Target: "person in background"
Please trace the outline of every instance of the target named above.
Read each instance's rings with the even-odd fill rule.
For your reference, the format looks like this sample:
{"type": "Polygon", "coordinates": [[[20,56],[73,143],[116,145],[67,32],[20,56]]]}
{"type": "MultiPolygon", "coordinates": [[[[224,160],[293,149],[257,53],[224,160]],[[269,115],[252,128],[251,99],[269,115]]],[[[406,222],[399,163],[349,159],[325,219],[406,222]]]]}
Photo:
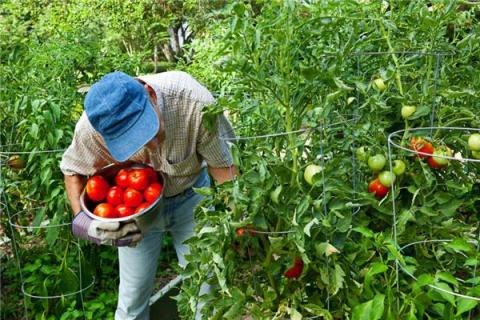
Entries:
{"type": "MultiPolygon", "coordinates": [[[[202,116],[202,107],[214,103],[214,98],[208,90],[187,73],[174,71],[134,78],[124,73],[116,71],[105,75],[89,89],[84,102],[84,111],[76,125],[72,142],[63,155],[60,166],[63,173],[67,195],[73,212],[72,231],[75,236],[95,243],[118,246],[120,276],[119,295],[115,320],[149,319],[149,299],[152,292],[161,246],[162,235],[167,231],[171,233],[179,263],[184,268],[186,264],[185,256],[190,250],[184,242],[193,235],[195,223],[193,211],[203,197],[193,192],[192,187],[210,186],[210,175],[218,184],[231,180],[238,172],[233,164],[230,148],[223,137],[233,138],[233,131],[229,122],[224,115],[219,115],[214,130],[206,130],[202,116]],[[133,220],[127,223],[103,222],[92,219],[81,210],[79,199],[87,177],[94,174],[107,164],[131,161],[148,165],[163,173],[166,178],[164,189],[164,205],[153,226],[144,235],[133,220]]],[[[203,283],[200,295],[210,290],[207,285],[203,283]]],[[[198,309],[196,319],[201,319],[198,309]]]]}

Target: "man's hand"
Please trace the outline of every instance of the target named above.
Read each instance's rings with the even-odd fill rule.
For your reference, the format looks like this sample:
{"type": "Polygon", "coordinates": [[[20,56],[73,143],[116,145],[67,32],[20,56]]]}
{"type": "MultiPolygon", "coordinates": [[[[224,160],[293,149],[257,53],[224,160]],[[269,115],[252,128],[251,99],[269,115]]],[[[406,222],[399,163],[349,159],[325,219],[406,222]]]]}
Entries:
{"type": "Polygon", "coordinates": [[[105,222],[92,219],[81,210],[74,218],[72,222],[72,232],[76,237],[93,242],[99,245],[102,244],[111,245],[119,247],[124,246],[135,246],[143,237],[141,232],[135,222],[119,223],[121,222],[105,222]]]}

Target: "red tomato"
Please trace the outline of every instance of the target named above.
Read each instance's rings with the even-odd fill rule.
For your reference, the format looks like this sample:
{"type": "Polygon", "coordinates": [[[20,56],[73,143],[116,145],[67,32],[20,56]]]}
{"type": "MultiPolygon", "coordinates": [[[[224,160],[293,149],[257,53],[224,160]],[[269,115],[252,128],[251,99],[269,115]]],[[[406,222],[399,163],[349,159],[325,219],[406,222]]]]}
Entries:
{"type": "MultiPolygon", "coordinates": [[[[428,154],[432,154],[435,150],[435,149],[431,143],[422,138],[416,138],[412,137],[410,141],[410,145],[413,150],[424,153],[428,154]]],[[[418,157],[423,158],[429,157],[427,156],[429,155],[418,154],[418,157]]]]}
{"type": "Polygon", "coordinates": [[[156,182],[154,182],[147,186],[147,187],[144,191],[144,197],[146,201],[146,202],[153,203],[160,195],[162,191],[163,187],[160,183],[156,182]]]}
{"type": "Polygon", "coordinates": [[[90,178],[89,178],[86,184],[86,192],[89,198],[95,202],[99,202],[105,199],[109,186],[108,182],[101,176],[94,176],[90,178]]]}
{"type": "Polygon", "coordinates": [[[151,167],[147,167],[143,170],[146,171],[148,175],[149,179],[149,183],[158,182],[159,182],[158,173],[151,167]]]}
{"type": "Polygon", "coordinates": [[[236,231],[237,236],[241,237],[244,236],[245,232],[246,232],[245,228],[237,228],[236,231]]]}
{"type": "Polygon", "coordinates": [[[94,210],[94,214],[100,217],[107,218],[117,218],[118,216],[117,209],[116,211],[115,207],[108,203],[99,203],[94,210]]]}
{"type": "Polygon", "coordinates": [[[113,204],[111,205],[116,206],[123,203],[123,194],[124,192],[122,188],[118,186],[113,186],[108,190],[106,198],[108,203],[113,204]]]}
{"type": "Polygon", "coordinates": [[[126,206],[131,207],[136,207],[142,203],[143,201],[143,196],[141,192],[132,188],[127,188],[124,192],[124,194],[123,201],[126,206]]]}
{"type": "Polygon", "coordinates": [[[115,208],[119,217],[126,217],[131,215],[135,213],[134,209],[125,205],[126,204],[121,204],[117,206],[115,208]]]}
{"type": "Polygon", "coordinates": [[[381,184],[380,180],[378,178],[370,182],[368,191],[371,193],[374,193],[375,196],[380,199],[386,196],[388,193],[390,189],[390,188],[385,186],[381,184]]]}
{"type": "Polygon", "coordinates": [[[117,174],[115,177],[115,181],[116,185],[122,187],[122,188],[126,188],[129,186],[128,179],[128,175],[130,171],[129,169],[121,169],[117,174]]]}
{"type": "Polygon", "coordinates": [[[286,271],[284,272],[284,276],[287,278],[298,278],[301,274],[302,273],[304,264],[302,259],[300,257],[296,257],[295,260],[294,265],[286,271]]]}
{"type": "Polygon", "coordinates": [[[133,188],[139,191],[143,190],[147,187],[149,180],[148,174],[145,170],[141,169],[134,169],[128,173],[128,183],[130,188],[133,188]]]}
{"type": "Polygon", "coordinates": [[[135,213],[138,213],[148,208],[151,204],[152,203],[149,203],[145,202],[141,204],[135,209],[135,213]]]}
{"type": "Polygon", "coordinates": [[[245,227],[241,227],[236,229],[236,232],[237,236],[242,237],[247,233],[252,236],[256,236],[257,232],[253,229],[254,227],[254,226],[250,224],[245,227]]]}

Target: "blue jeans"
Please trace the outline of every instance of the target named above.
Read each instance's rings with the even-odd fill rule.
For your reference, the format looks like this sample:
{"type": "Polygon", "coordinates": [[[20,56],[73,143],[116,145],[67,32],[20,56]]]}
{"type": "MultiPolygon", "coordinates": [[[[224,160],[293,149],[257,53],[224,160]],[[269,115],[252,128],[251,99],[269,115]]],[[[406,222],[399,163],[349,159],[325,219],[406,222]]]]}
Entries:
{"type": "MultiPolygon", "coordinates": [[[[118,304],[115,314],[115,320],[149,320],[149,299],[152,293],[161,247],[162,238],[165,232],[170,232],[171,234],[180,266],[185,267],[186,263],[185,255],[189,253],[189,248],[183,242],[192,236],[195,224],[193,212],[196,205],[202,200],[203,196],[197,194],[190,188],[181,194],[170,198],[165,198],[165,206],[156,219],[155,224],[144,236],[143,240],[138,243],[136,247],[118,247],[119,257],[120,280],[118,304]]],[[[210,185],[210,180],[206,169],[203,169],[193,187],[202,187],[210,185]]],[[[209,291],[204,285],[203,292],[209,291]]]]}

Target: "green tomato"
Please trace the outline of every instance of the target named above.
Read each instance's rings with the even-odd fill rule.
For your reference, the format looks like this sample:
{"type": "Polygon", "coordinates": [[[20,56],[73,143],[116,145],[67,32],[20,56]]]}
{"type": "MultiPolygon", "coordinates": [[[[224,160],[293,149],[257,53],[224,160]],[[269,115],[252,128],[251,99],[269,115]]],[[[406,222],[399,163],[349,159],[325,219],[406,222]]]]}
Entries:
{"type": "Polygon", "coordinates": [[[401,114],[402,118],[407,119],[413,114],[415,113],[416,109],[416,107],[414,106],[403,105],[401,109],[401,114]]]}
{"type": "Polygon", "coordinates": [[[281,186],[277,186],[277,188],[270,192],[270,197],[273,203],[274,202],[275,204],[279,204],[279,196],[282,190],[282,186],[280,185],[281,186]]]}
{"type": "Polygon", "coordinates": [[[472,154],[473,158],[478,159],[480,159],[480,151],[472,151],[472,154]]]}
{"type": "Polygon", "coordinates": [[[305,168],[304,174],[304,178],[307,183],[312,186],[313,184],[313,178],[314,176],[322,171],[322,167],[318,165],[310,164],[305,168]]]}
{"type": "Polygon", "coordinates": [[[443,167],[444,166],[448,165],[450,159],[438,157],[435,156],[449,156],[449,155],[446,151],[440,150],[435,150],[432,155],[432,157],[436,164],[443,167]]]}
{"type": "Polygon", "coordinates": [[[380,91],[384,91],[386,88],[386,86],[383,79],[381,78],[376,78],[378,79],[374,79],[373,82],[376,88],[380,91]]]}
{"type": "Polygon", "coordinates": [[[361,162],[365,162],[367,159],[367,152],[365,147],[363,146],[358,148],[357,147],[355,154],[357,160],[361,162]]]}
{"type": "Polygon", "coordinates": [[[383,169],[386,163],[386,158],[381,154],[377,154],[368,158],[368,165],[372,171],[377,172],[383,169]]]}
{"type": "Polygon", "coordinates": [[[471,151],[480,151],[480,134],[478,133],[473,133],[475,134],[471,134],[468,140],[468,145],[471,151]]]}
{"type": "Polygon", "coordinates": [[[393,166],[392,170],[395,175],[399,176],[403,174],[405,172],[406,168],[406,164],[401,160],[394,160],[393,162],[393,166]]]}
{"type": "Polygon", "coordinates": [[[381,184],[386,187],[390,187],[392,183],[394,183],[396,179],[396,175],[395,174],[390,172],[391,171],[382,171],[378,176],[378,178],[381,184]]]}

